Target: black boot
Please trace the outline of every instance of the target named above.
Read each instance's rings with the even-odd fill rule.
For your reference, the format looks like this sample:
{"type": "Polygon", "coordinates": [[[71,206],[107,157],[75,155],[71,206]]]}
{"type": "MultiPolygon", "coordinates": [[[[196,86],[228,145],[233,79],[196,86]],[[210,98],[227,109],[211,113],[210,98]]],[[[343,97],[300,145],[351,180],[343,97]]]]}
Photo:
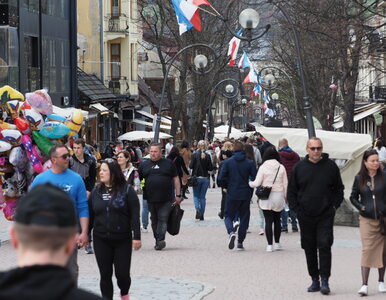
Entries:
{"type": "Polygon", "coordinates": [[[187,185],[182,185],[182,191],[181,192],[183,200],[184,199],[188,199],[188,197],[186,195],[187,185]]]}

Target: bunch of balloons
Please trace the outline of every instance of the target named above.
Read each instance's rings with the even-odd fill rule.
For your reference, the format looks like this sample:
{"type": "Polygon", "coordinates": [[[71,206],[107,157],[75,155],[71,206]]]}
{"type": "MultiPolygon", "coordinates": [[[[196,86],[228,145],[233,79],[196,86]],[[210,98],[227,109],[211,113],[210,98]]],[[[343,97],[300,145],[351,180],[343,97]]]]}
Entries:
{"type": "Polygon", "coordinates": [[[52,146],[56,143],[64,143],[69,138],[75,137],[78,133],[83,123],[83,115],[81,110],[74,110],[69,120],[53,113],[53,107],[52,102],[47,90],[38,90],[24,95],[9,86],[3,86],[0,90],[0,206],[7,220],[13,220],[15,211],[19,198],[27,191],[30,184],[35,176],[50,167],[51,162],[48,157],[49,152],[52,146]]]}

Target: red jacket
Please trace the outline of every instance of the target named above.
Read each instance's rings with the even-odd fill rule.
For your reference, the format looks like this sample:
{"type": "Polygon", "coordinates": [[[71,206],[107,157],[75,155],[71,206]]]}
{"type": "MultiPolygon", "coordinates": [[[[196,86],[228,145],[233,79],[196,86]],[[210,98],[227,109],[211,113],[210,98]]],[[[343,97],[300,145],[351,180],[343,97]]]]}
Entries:
{"type": "Polygon", "coordinates": [[[288,146],[279,150],[278,152],[280,156],[281,164],[284,165],[285,168],[287,173],[288,178],[290,178],[291,173],[294,166],[300,159],[299,155],[290,148],[288,146]]]}

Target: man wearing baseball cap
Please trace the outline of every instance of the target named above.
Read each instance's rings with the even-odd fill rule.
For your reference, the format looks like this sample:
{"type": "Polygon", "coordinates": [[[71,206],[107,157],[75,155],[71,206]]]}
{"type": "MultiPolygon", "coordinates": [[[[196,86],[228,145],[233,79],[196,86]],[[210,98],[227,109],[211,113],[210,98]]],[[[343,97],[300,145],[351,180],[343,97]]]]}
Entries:
{"type": "Polygon", "coordinates": [[[76,212],[73,202],[68,194],[50,183],[46,183],[38,186],[21,198],[16,211],[15,221],[10,230],[11,242],[17,253],[17,263],[18,267],[6,272],[0,272],[0,299],[31,299],[48,300],[63,299],[68,300],[87,299],[102,299],[97,296],[77,288],[69,270],[65,267],[77,241],[77,234],[78,224],[76,212]]]}

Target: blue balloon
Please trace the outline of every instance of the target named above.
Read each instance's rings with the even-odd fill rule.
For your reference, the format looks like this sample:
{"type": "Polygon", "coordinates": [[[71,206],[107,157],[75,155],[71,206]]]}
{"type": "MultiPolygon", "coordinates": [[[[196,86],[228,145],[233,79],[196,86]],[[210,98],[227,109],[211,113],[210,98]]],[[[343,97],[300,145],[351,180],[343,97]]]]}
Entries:
{"type": "Polygon", "coordinates": [[[71,129],[64,124],[60,122],[56,122],[52,121],[45,123],[40,131],[40,134],[46,137],[51,139],[55,139],[60,138],[67,135],[71,129]]]}

